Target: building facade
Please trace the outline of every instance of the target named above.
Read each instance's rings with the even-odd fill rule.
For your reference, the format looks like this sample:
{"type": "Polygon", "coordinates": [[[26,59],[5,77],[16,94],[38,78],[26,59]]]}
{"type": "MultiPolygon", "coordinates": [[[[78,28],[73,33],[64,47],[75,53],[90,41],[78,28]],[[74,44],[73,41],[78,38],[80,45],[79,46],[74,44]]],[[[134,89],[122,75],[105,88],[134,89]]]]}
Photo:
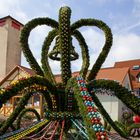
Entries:
{"type": "MultiPolygon", "coordinates": [[[[36,75],[34,71],[28,68],[21,66],[17,66],[13,68],[0,83],[1,90],[2,89],[3,89],[7,87],[11,84],[17,81],[18,80],[29,77],[36,75]]],[[[15,96],[14,96],[4,104],[3,105],[1,109],[0,110],[0,114],[6,116],[12,115],[11,114],[16,107],[20,99],[22,98],[25,93],[26,92],[21,92],[19,93],[15,96]]],[[[40,93],[34,93],[28,101],[27,106],[26,104],[26,108],[32,108],[36,110],[40,115],[42,118],[43,116],[43,104],[45,101],[45,99],[44,99],[42,94],[40,93]]]]}
{"type": "Polygon", "coordinates": [[[130,71],[130,79],[132,86],[132,93],[139,97],[140,97],[140,59],[135,59],[137,60],[132,60],[117,62],[115,63],[114,67],[117,68],[129,67],[130,71]]]}
{"type": "Polygon", "coordinates": [[[19,38],[22,27],[23,29],[23,24],[22,24],[15,19],[10,16],[8,16],[0,19],[0,50],[0,62],[1,66],[0,71],[0,80],[2,80],[16,65],[20,65],[21,63],[21,49],[19,41],[19,38]]]}
{"type": "MultiPolygon", "coordinates": [[[[104,107],[108,113],[114,121],[121,121],[122,119],[122,114],[125,109],[127,109],[126,105],[120,100],[111,93],[111,91],[107,91],[103,89],[102,91],[98,92],[98,94],[97,95],[101,102],[104,107]]],[[[118,68],[110,67],[111,68],[106,68],[100,69],[100,70],[97,75],[96,78],[97,80],[102,79],[106,80],[110,80],[114,81],[118,83],[129,90],[130,91],[132,90],[131,79],[130,81],[129,67],[118,68]]]]}

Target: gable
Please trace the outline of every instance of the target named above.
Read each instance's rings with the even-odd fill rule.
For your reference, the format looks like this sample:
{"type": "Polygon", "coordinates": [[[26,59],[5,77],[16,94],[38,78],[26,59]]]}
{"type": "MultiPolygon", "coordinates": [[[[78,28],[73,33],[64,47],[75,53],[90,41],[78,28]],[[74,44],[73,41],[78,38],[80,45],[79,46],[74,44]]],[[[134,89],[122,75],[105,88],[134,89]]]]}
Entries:
{"type": "Polygon", "coordinates": [[[17,80],[22,78],[31,76],[31,73],[29,73],[29,69],[31,71],[33,70],[26,68],[27,69],[22,69],[25,67],[16,66],[12,71],[8,73],[6,77],[0,82],[0,87],[2,88],[8,85],[13,82],[17,81],[17,80]],[[25,70],[28,69],[28,71],[25,70]]]}

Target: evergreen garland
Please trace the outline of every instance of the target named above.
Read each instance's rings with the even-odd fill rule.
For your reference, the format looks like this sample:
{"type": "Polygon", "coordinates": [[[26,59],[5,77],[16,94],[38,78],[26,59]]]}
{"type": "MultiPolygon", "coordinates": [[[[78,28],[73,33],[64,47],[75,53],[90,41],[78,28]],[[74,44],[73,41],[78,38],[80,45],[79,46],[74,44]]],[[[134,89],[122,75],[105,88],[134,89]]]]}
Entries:
{"type": "Polygon", "coordinates": [[[57,34],[57,30],[54,30],[50,31],[48,35],[45,39],[44,43],[43,44],[42,51],[42,55],[40,56],[42,56],[41,60],[42,64],[42,67],[44,71],[44,75],[46,79],[47,79],[52,83],[55,85],[56,83],[54,76],[52,73],[51,69],[49,65],[48,58],[48,54],[49,48],[53,40],[57,34]]]}
{"type": "Polygon", "coordinates": [[[71,72],[70,57],[70,52],[69,47],[71,44],[70,40],[71,41],[70,37],[71,33],[70,28],[70,21],[71,11],[69,7],[62,7],[64,8],[60,8],[59,15],[59,35],[60,43],[61,59],[61,75],[63,84],[66,85],[68,80],[71,76],[71,72]]]}
{"type": "Polygon", "coordinates": [[[87,74],[89,65],[89,59],[90,61],[89,56],[89,54],[88,47],[83,36],[82,35],[78,30],[74,30],[73,33],[73,34],[78,41],[81,48],[82,54],[82,61],[83,59],[82,67],[79,73],[83,78],[85,78],[87,74]]]}
{"type": "Polygon", "coordinates": [[[87,85],[90,92],[91,91],[94,89],[102,88],[105,89],[111,89],[109,90],[114,91],[116,97],[117,97],[128,107],[135,113],[139,115],[140,115],[140,106],[138,106],[140,102],[140,99],[133,95],[132,95],[130,91],[129,91],[125,88],[120,85],[116,82],[109,80],[97,80],[93,81],[87,85]]]}
{"type": "Polygon", "coordinates": [[[98,108],[99,112],[103,115],[106,120],[112,127],[115,131],[119,133],[122,137],[127,138],[128,134],[127,136],[127,132],[126,134],[125,131],[119,128],[113,121],[104,108],[100,102],[98,98],[95,94],[96,93],[93,93],[91,94],[94,101],[96,105],[97,107],[98,105],[98,108]]]}
{"type": "Polygon", "coordinates": [[[104,47],[103,47],[101,52],[92,68],[87,78],[88,81],[94,80],[98,72],[105,60],[109,52],[112,45],[112,34],[110,29],[103,21],[94,19],[82,19],[80,20],[79,20],[71,25],[71,30],[73,31],[83,26],[95,26],[101,29],[105,34],[105,40],[106,38],[105,42],[104,47]]]}
{"type": "Polygon", "coordinates": [[[26,93],[22,98],[17,105],[17,106],[14,110],[10,116],[3,125],[0,129],[0,135],[4,134],[11,124],[13,124],[13,123],[16,119],[21,111],[23,110],[29,99],[33,93],[26,93]]]}
{"type": "Polygon", "coordinates": [[[68,82],[67,87],[66,87],[68,91],[69,89],[69,88],[73,87],[74,95],[75,98],[79,109],[80,114],[83,114],[80,116],[82,116],[85,126],[87,130],[88,136],[90,140],[92,139],[96,139],[95,134],[95,133],[92,128],[92,125],[90,121],[90,117],[89,119],[87,115],[88,113],[86,107],[83,103],[83,100],[81,96],[80,95],[80,91],[77,83],[75,78],[71,78],[68,82]]]}
{"type": "Polygon", "coordinates": [[[19,115],[16,122],[17,127],[15,128],[20,129],[21,121],[22,117],[28,112],[30,112],[34,113],[35,117],[36,115],[37,121],[40,121],[41,119],[39,114],[35,109],[31,108],[26,108],[22,110],[19,115]]]}
{"type": "Polygon", "coordinates": [[[58,23],[56,21],[49,18],[37,18],[35,19],[34,19],[27,23],[24,27],[21,33],[20,41],[21,43],[22,50],[26,58],[27,62],[29,62],[30,67],[39,75],[43,76],[44,75],[42,70],[38,64],[31,51],[29,48],[28,40],[31,30],[33,30],[36,26],[41,25],[46,25],[50,26],[54,28],[58,28],[58,23]]]}
{"type": "Polygon", "coordinates": [[[56,87],[55,87],[45,78],[38,76],[33,76],[35,77],[30,77],[26,79],[22,79],[20,80],[15,84],[8,87],[6,88],[8,89],[4,89],[0,90],[0,102],[3,104],[4,103],[12,97],[18,94],[18,92],[22,90],[27,87],[29,87],[35,84],[43,86],[45,86],[49,92],[50,91],[52,93],[54,93],[56,91],[56,87]]]}

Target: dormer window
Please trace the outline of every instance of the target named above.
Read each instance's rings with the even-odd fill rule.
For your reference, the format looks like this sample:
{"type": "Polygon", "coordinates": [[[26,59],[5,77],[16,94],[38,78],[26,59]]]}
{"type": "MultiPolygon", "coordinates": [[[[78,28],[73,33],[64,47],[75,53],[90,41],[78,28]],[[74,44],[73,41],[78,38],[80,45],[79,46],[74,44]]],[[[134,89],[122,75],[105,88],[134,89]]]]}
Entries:
{"type": "Polygon", "coordinates": [[[139,70],[140,69],[140,65],[134,65],[132,69],[135,70],[139,70]]]}
{"type": "Polygon", "coordinates": [[[135,77],[137,77],[137,80],[140,84],[140,73],[137,73],[139,74],[135,77]]]}
{"type": "Polygon", "coordinates": [[[140,75],[138,78],[138,82],[140,82],[140,75]]]}

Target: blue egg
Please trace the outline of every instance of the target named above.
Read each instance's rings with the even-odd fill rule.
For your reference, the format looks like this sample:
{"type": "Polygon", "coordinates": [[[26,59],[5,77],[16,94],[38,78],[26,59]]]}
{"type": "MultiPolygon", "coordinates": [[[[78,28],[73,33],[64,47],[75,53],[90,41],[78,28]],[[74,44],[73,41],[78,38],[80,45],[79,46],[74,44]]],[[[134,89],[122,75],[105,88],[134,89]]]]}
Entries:
{"type": "Polygon", "coordinates": [[[101,131],[104,132],[106,130],[103,128],[101,128],[101,131]]]}
{"type": "Polygon", "coordinates": [[[91,127],[96,128],[96,125],[95,124],[91,127]]]}
{"type": "Polygon", "coordinates": [[[98,131],[98,129],[96,128],[94,128],[94,131],[98,131]]]}

